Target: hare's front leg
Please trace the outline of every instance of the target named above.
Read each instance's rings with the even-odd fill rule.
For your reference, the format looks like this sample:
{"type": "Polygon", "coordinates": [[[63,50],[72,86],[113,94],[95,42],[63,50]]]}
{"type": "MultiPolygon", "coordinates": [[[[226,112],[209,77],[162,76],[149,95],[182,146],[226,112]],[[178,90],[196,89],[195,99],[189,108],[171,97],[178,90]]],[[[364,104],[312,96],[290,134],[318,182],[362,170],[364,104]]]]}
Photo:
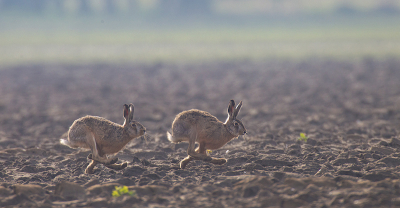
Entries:
{"type": "Polygon", "coordinates": [[[180,163],[180,168],[183,169],[184,169],[189,162],[193,160],[194,159],[190,156],[187,156],[187,157],[183,159],[180,163]]]}
{"type": "Polygon", "coordinates": [[[91,133],[89,134],[87,134],[86,139],[88,145],[92,151],[92,155],[89,154],[88,158],[103,164],[107,165],[116,163],[118,160],[118,158],[108,158],[104,155],[100,155],[99,152],[100,152],[98,148],[99,148],[96,142],[96,140],[93,134],[91,133]]]}
{"type": "Polygon", "coordinates": [[[97,164],[98,162],[94,160],[92,160],[85,170],[85,173],[88,174],[93,174],[94,172],[94,168],[97,164]]]}

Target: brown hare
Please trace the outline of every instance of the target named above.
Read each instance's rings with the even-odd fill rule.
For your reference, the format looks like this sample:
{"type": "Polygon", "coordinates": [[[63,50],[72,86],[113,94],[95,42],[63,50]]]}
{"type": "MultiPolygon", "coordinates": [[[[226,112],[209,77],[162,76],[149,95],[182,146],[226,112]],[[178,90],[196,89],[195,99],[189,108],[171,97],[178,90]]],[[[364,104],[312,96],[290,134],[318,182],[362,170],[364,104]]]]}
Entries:
{"type": "Polygon", "coordinates": [[[95,116],[86,116],[75,120],[67,133],[69,138],[60,140],[61,144],[67,145],[72,148],[79,148],[91,149],[92,153],[88,155],[88,159],[92,160],[90,164],[86,167],[85,173],[90,174],[94,172],[93,170],[97,163],[101,163],[110,169],[120,170],[126,167],[128,163],[118,164],[113,164],[117,162],[118,158],[114,157],[107,157],[118,152],[127,144],[127,143],[133,139],[144,135],[146,130],[144,126],[138,122],[133,120],[134,108],[133,104],[128,105],[124,103],[124,110],[123,110],[125,121],[123,125],[116,124],[104,118],[95,116]]]}
{"type": "Polygon", "coordinates": [[[223,158],[212,158],[206,154],[206,150],[214,150],[220,148],[228,142],[237,137],[246,133],[246,130],[242,122],[236,118],[242,105],[242,100],[235,109],[235,104],[234,100],[231,100],[228,108],[228,117],[224,124],[214,116],[207,112],[195,109],[181,112],[175,118],[172,124],[172,136],[168,131],[167,133],[168,139],[173,143],[178,143],[184,141],[190,142],[187,150],[188,156],[181,161],[180,164],[181,169],[184,169],[187,164],[192,160],[201,160],[219,165],[225,164],[227,160],[223,158]],[[195,143],[200,144],[196,150],[195,148],[195,143]]]}

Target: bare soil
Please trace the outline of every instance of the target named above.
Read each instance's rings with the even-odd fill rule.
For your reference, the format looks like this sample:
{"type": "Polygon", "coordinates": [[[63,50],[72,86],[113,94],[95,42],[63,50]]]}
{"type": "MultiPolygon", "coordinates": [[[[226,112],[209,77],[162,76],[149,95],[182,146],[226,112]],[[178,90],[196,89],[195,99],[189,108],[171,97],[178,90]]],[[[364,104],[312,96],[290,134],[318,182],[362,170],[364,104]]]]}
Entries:
{"type": "Polygon", "coordinates": [[[1,68],[0,76],[0,207],[301,207],[400,207],[400,61],[393,59],[379,61],[369,58],[359,61],[340,61],[326,60],[246,62],[221,62],[198,64],[111,65],[107,64],[77,65],[64,65],[46,64],[1,68]],[[99,165],[92,176],[83,171],[88,164],[88,151],[73,149],[59,144],[59,140],[75,119],[88,115],[100,116],[121,124],[123,120],[123,104],[132,102],[135,106],[135,118],[147,128],[146,135],[132,141],[118,154],[119,162],[128,162],[128,167],[118,172],[99,165]],[[167,139],[166,135],[176,114],[182,111],[194,108],[208,111],[224,122],[230,99],[243,100],[243,106],[238,116],[247,128],[248,134],[233,140],[221,148],[210,153],[212,157],[223,157],[229,160],[226,164],[219,166],[200,161],[193,161],[183,170],[179,169],[179,161],[186,156],[187,143],[171,144],[167,139]],[[118,185],[125,185],[136,192],[134,196],[111,197],[112,190],[118,185]],[[299,133],[305,133],[309,138],[307,142],[298,140],[299,133]]]}

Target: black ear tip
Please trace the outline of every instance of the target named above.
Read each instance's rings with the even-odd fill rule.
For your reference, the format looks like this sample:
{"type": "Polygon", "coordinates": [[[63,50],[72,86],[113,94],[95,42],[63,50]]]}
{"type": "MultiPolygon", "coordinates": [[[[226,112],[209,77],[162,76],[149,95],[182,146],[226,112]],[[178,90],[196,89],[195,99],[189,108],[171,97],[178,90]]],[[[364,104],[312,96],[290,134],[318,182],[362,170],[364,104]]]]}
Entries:
{"type": "Polygon", "coordinates": [[[235,105],[235,101],[234,100],[230,100],[230,105],[234,105],[233,106],[235,105]]]}

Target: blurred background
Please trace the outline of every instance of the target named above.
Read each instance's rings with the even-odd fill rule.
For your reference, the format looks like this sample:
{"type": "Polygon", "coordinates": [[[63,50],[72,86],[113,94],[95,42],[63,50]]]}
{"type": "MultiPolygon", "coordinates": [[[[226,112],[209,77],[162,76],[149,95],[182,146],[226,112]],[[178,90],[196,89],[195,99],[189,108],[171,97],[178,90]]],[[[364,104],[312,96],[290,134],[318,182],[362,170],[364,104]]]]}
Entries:
{"type": "Polygon", "coordinates": [[[101,62],[112,63],[197,62],[221,60],[245,60],[256,61],[268,59],[298,59],[317,58],[355,59],[367,56],[377,58],[397,57],[400,53],[400,0],[394,0],[227,0],[42,0],[0,0],[0,66],[36,63],[84,63],[101,62]]]}

